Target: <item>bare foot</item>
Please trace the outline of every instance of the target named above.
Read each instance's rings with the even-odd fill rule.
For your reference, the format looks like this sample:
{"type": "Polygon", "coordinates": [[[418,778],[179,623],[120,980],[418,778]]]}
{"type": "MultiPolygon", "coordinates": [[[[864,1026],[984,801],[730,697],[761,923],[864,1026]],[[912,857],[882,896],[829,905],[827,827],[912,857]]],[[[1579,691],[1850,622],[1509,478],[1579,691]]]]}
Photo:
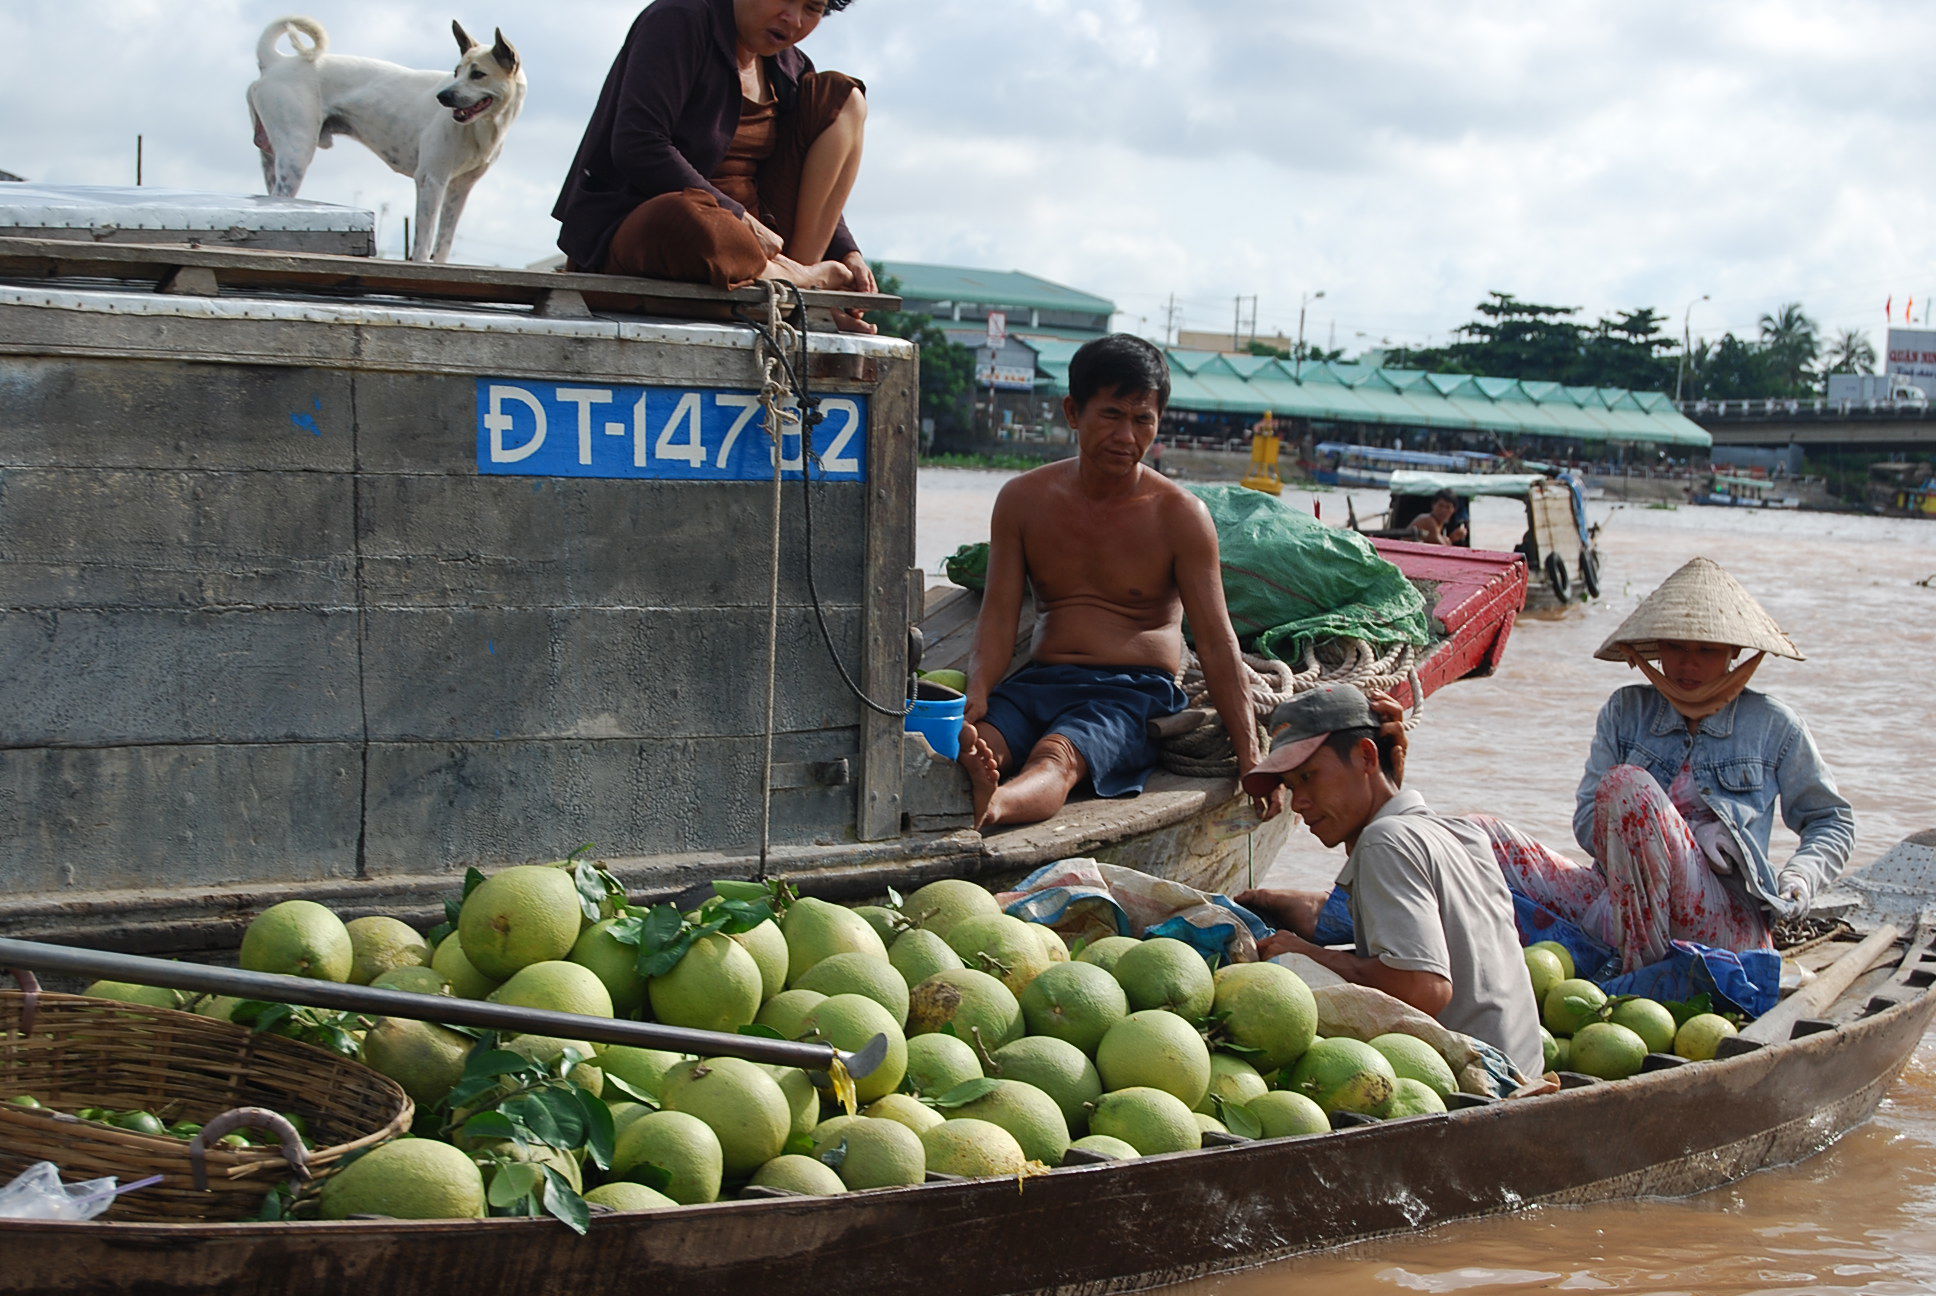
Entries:
{"type": "Polygon", "coordinates": [[[991,806],[1001,781],[1000,764],[992,748],[974,725],[964,725],[958,761],[970,778],[974,808],[973,826],[979,830],[994,823],[991,806]]]}

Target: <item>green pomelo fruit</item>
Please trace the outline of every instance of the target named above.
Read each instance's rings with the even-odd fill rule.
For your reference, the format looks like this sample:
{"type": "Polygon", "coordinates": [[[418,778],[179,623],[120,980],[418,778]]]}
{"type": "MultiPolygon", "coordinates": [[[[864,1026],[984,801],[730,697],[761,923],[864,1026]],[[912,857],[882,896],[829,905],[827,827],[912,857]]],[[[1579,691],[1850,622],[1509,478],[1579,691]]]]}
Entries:
{"type": "Polygon", "coordinates": [[[1019,994],[1038,975],[1050,965],[1049,957],[1028,923],[1007,914],[968,916],[955,923],[945,939],[968,967],[985,971],[999,978],[1013,994],[1019,994]]]}
{"type": "Polygon", "coordinates": [[[1117,935],[1104,937],[1090,942],[1075,956],[1075,960],[1100,967],[1112,974],[1117,963],[1124,954],[1143,943],[1137,938],[1117,935]]]}
{"type": "Polygon", "coordinates": [[[1025,1169],[1028,1158],[1017,1140],[1005,1129],[988,1121],[964,1117],[939,1122],[920,1133],[928,1169],[940,1173],[978,1178],[1019,1174],[1025,1169]]]}
{"type": "Polygon", "coordinates": [[[1422,1082],[1442,1098],[1457,1091],[1458,1084],[1450,1066],[1436,1049],[1417,1037],[1401,1033],[1393,1033],[1375,1037],[1370,1042],[1390,1063],[1397,1078],[1422,1082]]]}
{"type": "Polygon", "coordinates": [[[813,1008],[825,1001],[828,995],[817,991],[802,989],[782,991],[763,1003],[755,1017],[755,1024],[768,1026],[788,1039],[798,1039],[805,1031],[805,1020],[813,1008]]]}
{"type": "Polygon", "coordinates": [[[1192,1115],[1202,1134],[1216,1133],[1225,1134],[1230,1133],[1226,1125],[1215,1117],[1206,1113],[1193,1111],[1192,1115]]]}
{"type": "Polygon", "coordinates": [[[765,1070],[771,1075],[788,1101],[791,1117],[788,1139],[809,1136],[820,1120],[821,1096],[810,1075],[797,1068],[781,1066],[765,1066],[765,1070]]]}
{"type": "Polygon", "coordinates": [[[760,970],[752,955],[730,938],[714,932],[695,941],[676,965],[663,975],[649,979],[647,991],[653,1015],[661,1024],[732,1033],[752,1023],[760,1008],[762,983],[760,970]]]}
{"type": "Polygon", "coordinates": [[[612,1118],[615,1134],[620,1133],[635,1120],[657,1109],[640,1102],[620,1099],[614,1100],[608,1097],[606,1104],[612,1118]]]}
{"type": "Polygon", "coordinates": [[[483,880],[462,902],[457,933],[467,958],[482,975],[503,981],[522,968],[539,962],[564,961],[578,939],[583,922],[579,896],[569,871],[553,866],[524,865],[507,868],[483,880]]]}
{"type": "Polygon", "coordinates": [[[640,1184],[620,1181],[605,1184],[583,1193],[584,1199],[590,1204],[604,1206],[616,1212],[630,1212],[663,1209],[679,1204],[664,1194],[640,1184]]]}
{"type": "Polygon", "coordinates": [[[886,958],[851,952],[833,955],[819,962],[795,983],[795,989],[815,991],[830,997],[845,994],[857,994],[873,1000],[887,1010],[899,1025],[905,1027],[909,1004],[909,987],[900,974],[886,958]]]}
{"type": "Polygon", "coordinates": [[[965,693],[968,686],[968,679],[966,673],[957,669],[938,669],[921,673],[920,678],[965,693]]]}
{"type": "Polygon", "coordinates": [[[999,979],[971,968],[934,974],[912,988],[907,1031],[913,1036],[952,1028],[955,1034],[989,1052],[1024,1035],[1024,1020],[1017,998],[999,979]]]}
{"type": "Polygon", "coordinates": [[[1551,1032],[1542,1027],[1540,1032],[1542,1041],[1543,1065],[1544,1071],[1550,1072],[1555,1071],[1559,1053],[1558,1042],[1551,1032]]]}
{"type": "Polygon", "coordinates": [[[1005,1129],[1015,1138],[1029,1158],[1052,1167],[1059,1165],[1070,1141],[1068,1125],[1055,1099],[1033,1085],[1013,1080],[991,1079],[994,1089],[985,1095],[946,1112],[949,1119],[967,1118],[987,1121],[1005,1129]]]}
{"type": "Polygon", "coordinates": [[[1546,995],[1553,986],[1566,979],[1564,967],[1557,956],[1549,949],[1530,947],[1523,951],[1523,957],[1536,1001],[1543,1003],[1546,995]]]}
{"type": "Polygon", "coordinates": [[[1113,1159],[1122,1160],[1134,1159],[1141,1155],[1134,1147],[1122,1139],[1107,1135],[1089,1134],[1072,1142],[1071,1147],[1077,1148],[1113,1159]]]}
{"type": "Polygon", "coordinates": [[[910,989],[937,972],[962,969],[966,965],[941,936],[931,931],[917,929],[902,933],[895,939],[889,950],[889,961],[900,973],[910,989]]]}
{"type": "Polygon", "coordinates": [[[1641,1037],[1650,1052],[1667,1053],[1672,1051],[1677,1032],[1677,1026],[1672,1013],[1662,1004],[1646,998],[1632,998],[1616,1003],[1607,1019],[1611,1023],[1627,1027],[1641,1037]]]}
{"type": "MultiPolygon", "coordinates": [[[[233,1012],[244,1000],[240,997],[210,994],[202,996],[193,1002],[190,1010],[196,1015],[225,1021],[232,1020],[233,1012]]],[[[431,977],[436,976],[427,969],[421,970],[431,977]]],[[[387,988],[409,989],[408,985],[387,988]]],[[[417,971],[413,969],[407,969],[402,972],[417,971]]]]}
{"type": "Polygon", "coordinates": [[[1159,1008],[1134,1012],[1108,1030],[1097,1050],[1097,1065],[1105,1090],[1147,1087],[1163,1090],[1178,1098],[1188,1109],[1203,1101],[1212,1075],[1209,1049],[1199,1031],[1182,1017],[1159,1008]]]}
{"type": "Polygon", "coordinates": [[[1608,1080],[1625,1079],[1639,1072],[1648,1050],[1645,1040],[1630,1028],[1609,1022],[1592,1022],[1582,1027],[1572,1038],[1570,1070],[1608,1080]]]}
{"type": "Polygon", "coordinates": [[[1043,923],[1030,922],[1028,926],[1037,937],[1051,963],[1058,964],[1069,962],[1071,957],[1068,946],[1061,934],[1043,923]]]}
{"type": "Polygon", "coordinates": [[[842,1182],[853,1191],[924,1183],[926,1167],[925,1154],[920,1136],[899,1121],[861,1117],[839,1130],[836,1143],[816,1150],[821,1159],[832,1165],[842,1182]]]}
{"type": "Polygon", "coordinates": [[[856,907],[853,911],[864,919],[882,941],[884,946],[891,948],[892,944],[907,926],[906,920],[896,911],[885,906],[868,905],[856,907]]]}
{"type": "Polygon", "coordinates": [[[765,1187],[811,1196],[828,1196],[846,1193],[849,1189],[834,1170],[814,1157],[796,1154],[788,1154],[777,1157],[761,1166],[749,1181],[751,1186],[765,1187]]]}
{"type": "Polygon", "coordinates": [[[1388,1120],[1433,1113],[1442,1113],[1447,1110],[1442,1095],[1429,1084],[1413,1078],[1402,1076],[1395,1082],[1392,1095],[1374,1114],[1380,1118],[1388,1120]]]}
{"type": "Polygon", "coordinates": [[[465,953],[459,935],[453,933],[440,943],[432,957],[431,967],[446,979],[452,993],[455,997],[473,1000],[485,1000],[497,987],[499,982],[486,976],[475,968],[465,953]]]}
{"type": "Polygon", "coordinates": [[[1300,1059],[1316,1038],[1317,1009],[1315,997],[1302,979],[1289,969],[1272,962],[1233,965],[1218,983],[1212,1011],[1224,1017],[1220,1032],[1231,1043],[1254,1052],[1249,1055],[1261,1073],[1278,1070],[1300,1059]]]}
{"type": "Polygon", "coordinates": [[[1091,1132],[1122,1140],[1143,1156],[1196,1149],[1201,1146],[1201,1130],[1192,1111],[1180,1099],[1163,1090],[1146,1087],[1133,1087],[1105,1093],[1090,1116],[1091,1132]]]}
{"type": "Polygon", "coordinates": [[[1245,1104],[1268,1091],[1268,1084],[1250,1062],[1227,1053],[1212,1052],[1210,1056],[1211,1075],[1206,1095],[1193,1109],[1201,1113],[1217,1114],[1216,1101],[1245,1104]]]}
{"type": "Polygon", "coordinates": [[[599,1055],[598,1063],[608,1076],[621,1081],[632,1089],[655,1098],[659,1097],[665,1075],[675,1066],[688,1060],[685,1056],[667,1051],[632,1046],[610,1045],[599,1055]]]}
{"type": "Polygon", "coordinates": [[[361,1062],[396,1081],[420,1108],[430,1108],[443,1099],[463,1076],[466,1061],[474,1043],[473,1039],[435,1024],[397,1018],[383,1018],[365,1033],[359,1052],[361,1062]]]}
{"type": "Polygon", "coordinates": [[[845,1052],[861,1052],[878,1035],[885,1035],[888,1046],[886,1056],[874,1072],[854,1079],[856,1099],[863,1103],[870,1103],[896,1090],[905,1076],[907,1061],[907,1042],[902,1029],[889,1012],[871,999],[855,994],[841,994],[830,997],[814,1008],[805,1019],[806,1036],[819,1038],[845,1052]]]}
{"type": "Polygon", "coordinates": [[[1344,1037],[1320,1039],[1297,1061],[1288,1075],[1286,1087],[1312,1099],[1327,1114],[1343,1110],[1372,1114],[1390,1099],[1397,1077],[1388,1059],[1368,1043],[1344,1037]]]}
{"type": "Polygon", "coordinates": [[[352,944],[352,961],[349,979],[352,984],[369,985],[379,974],[405,967],[427,966],[432,952],[424,939],[415,929],[395,918],[384,916],[367,916],[351,920],[344,925],[352,944]]]}
{"type": "Polygon", "coordinates": [[[791,904],[779,923],[789,952],[788,986],[793,986],[819,962],[838,953],[849,952],[868,954],[885,959],[886,947],[867,921],[847,908],[812,897],[802,897],[791,904]]]}
{"type": "Polygon", "coordinates": [[[618,919],[606,919],[585,928],[569,952],[568,961],[589,970],[604,986],[611,1000],[615,1016],[634,1017],[645,1003],[645,985],[637,970],[638,947],[618,940],[610,933],[618,919]]]}
{"type": "Polygon", "coordinates": [[[961,879],[942,879],[917,889],[903,903],[903,914],[919,927],[946,938],[956,923],[967,917],[999,914],[1001,909],[993,894],[976,883],[961,879]]]}
{"type": "Polygon", "coordinates": [[[332,911],[312,901],[292,900],[273,905],[256,917],[243,936],[238,959],[244,970],[342,982],[349,977],[355,952],[345,924],[332,911]]]}
{"type": "Polygon", "coordinates": [[[1129,1001],[1120,983],[1104,969],[1088,963],[1078,961],[1053,965],[1036,977],[1018,998],[1029,1034],[1057,1038],[1092,1056],[1109,1028],[1129,1015],[1129,1001]]]}
{"type": "Polygon", "coordinates": [[[602,1061],[593,1045],[587,1041],[533,1034],[520,1034],[504,1041],[500,1047],[554,1068],[563,1060],[567,1049],[575,1050],[580,1060],[573,1064],[567,1074],[568,1078],[584,1087],[595,1096],[602,1096],[604,1091],[602,1061]]]}
{"type": "Polygon", "coordinates": [[[1572,979],[1578,976],[1576,965],[1570,950],[1561,943],[1554,941],[1541,941],[1527,948],[1546,951],[1552,954],[1560,961],[1563,979],[1572,979]]]}
{"type": "Polygon", "coordinates": [[[87,997],[109,1000],[136,1006],[155,1008],[179,1009],[183,1001],[181,993],[173,989],[135,985],[131,983],[102,980],[90,984],[82,993],[87,997]]]}
{"type": "Polygon", "coordinates": [[[817,1124],[811,1133],[812,1144],[817,1155],[826,1148],[838,1142],[837,1134],[849,1124],[862,1118],[858,1115],[849,1115],[842,1113],[828,1118],[817,1124]]]}
{"type": "Polygon", "coordinates": [[[1273,1090],[1244,1104],[1262,1127],[1264,1137],[1275,1138],[1327,1133],[1330,1129],[1329,1117],[1316,1102],[1302,1094],[1286,1090],[1273,1090]]]}
{"type": "Polygon", "coordinates": [[[984,1071],[980,1059],[969,1044],[952,1035],[931,1033],[912,1037],[907,1040],[907,1064],[901,1087],[903,1091],[920,1096],[937,1097],[970,1080],[982,1078],[984,1071]]]}
{"type": "Polygon", "coordinates": [[[603,982],[586,967],[566,961],[547,961],[529,965],[519,970],[488,996],[492,1002],[555,1012],[604,1017],[613,1017],[613,1004],[603,982]]]}
{"type": "Polygon", "coordinates": [[[1552,1067],[1556,1071],[1570,1070],[1571,1042],[1570,1038],[1556,1038],[1552,1067]]]}
{"type": "Polygon", "coordinates": [[[1714,1060],[1721,1040],[1739,1033],[1733,1023],[1718,1014],[1707,1013],[1694,1016],[1681,1026],[1676,1035],[1673,1051],[1681,1056],[1693,1061],[1714,1060]]]}
{"type": "Polygon", "coordinates": [[[1132,1010],[1160,1009],[1172,1012],[1190,1022],[1198,1021],[1210,1011],[1216,989],[1204,957],[1183,941],[1162,937],[1145,940],[1119,957],[1112,974],[1122,985],[1132,1010]]]}
{"type": "Polygon", "coordinates": [[[1606,994],[1593,982],[1582,979],[1568,979],[1555,984],[1543,1001],[1543,1025],[1557,1036],[1571,1036],[1588,1023],[1599,1020],[1607,1002],[1606,994]]]}
{"type": "Polygon", "coordinates": [[[864,1114],[872,1118],[896,1120],[918,1134],[944,1121],[944,1117],[933,1108],[904,1093],[893,1093],[879,1099],[864,1110],[864,1114]]]}
{"type": "Polygon", "coordinates": [[[372,1214],[401,1219],[483,1218],[487,1213],[483,1177],[468,1155],[449,1144],[435,1140],[405,1137],[377,1146],[325,1179],[319,1193],[319,1213],[324,1220],[342,1220],[354,1215],[372,1214]]]}
{"type": "Polygon", "coordinates": [[[451,995],[450,981],[430,966],[398,967],[379,974],[369,983],[372,988],[390,989],[408,993],[431,995],[451,995]]]}
{"type": "Polygon", "coordinates": [[[614,1178],[630,1178],[644,1182],[651,1166],[670,1178],[659,1190],[678,1204],[695,1204],[716,1201],[723,1179],[723,1153],[718,1137],[707,1123],[687,1113],[662,1109],[633,1120],[617,1137],[611,1173],[614,1178]]]}
{"type": "Polygon", "coordinates": [[[1086,1133],[1088,1106],[1102,1095],[1102,1084],[1096,1066],[1082,1050],[1063,1040],[1045,1036],[1028,1036],[1005,1045],[990,1055],[990,1074],[1031,1085],[1050,1095],[1060,1110],[1070,1135],[1086,1133]]]}
{"type": "Polygon", "coordinates": [[[714,1058],[695,1063],[683,1063],[666,1074],[663,1098],[666,1109],[694,1116],[710,1126],[718,1139],[724,1172],[729,1178],[742,1178],[781,1153],[792,1129],[793,1111],[778,1083],[758,1065],[738,1058],[714,1058]]]}
{"type": "Polygon", "coordinates": [[[770,999],[781,993],[787,984],[790,956],[785,936],[776,922],[768,920],[740,933],[730,933],[730,938],[743,947],[753,958],[760,971],[762,1000],[770,999]]]}

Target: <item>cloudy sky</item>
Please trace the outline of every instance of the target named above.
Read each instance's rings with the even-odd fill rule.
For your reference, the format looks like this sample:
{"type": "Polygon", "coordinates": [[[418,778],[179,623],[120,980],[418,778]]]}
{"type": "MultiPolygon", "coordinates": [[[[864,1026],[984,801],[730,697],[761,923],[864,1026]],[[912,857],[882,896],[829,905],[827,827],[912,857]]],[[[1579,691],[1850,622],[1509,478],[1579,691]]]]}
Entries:
{"type": "MultiPolygon", "coordinates": [[[[1030,271],[1114,299],[1120,326],[1159,336],[1173,295],[1185,328],[1229,328],[1234,298],[1255,296],[1258,330],[1293,332],[1306,293],[1309,337],[1354,351],[1379,342],[1444,342],[1489,289],[1598,312],[1653,305],[1678,329],[1689,303],[1695,336],[1753,332],[1760,314],[1799,299],[1826,330],[1864,328],[1879,343],[1885,298],[1936,299],[1936,192],[1927,158],[1936,6],[1912,0],[1617,0],[1361,0],[859,0],[809,38],[807,53],[870,84],[868,157],[849,217],[869,256],[1030,271]]],[[[230,192],[261,191],[244,100],[261,28],[293,7],[324,22],[335,50],[435,68],[454,62],[451,17],[480,32],[500,24],[528,62],[531,96],[501,161],[474,194],[453,259],[521,266],[554,250],[549,208],[599,84],[637,4],[571,0],[479,6],[400,0],[3,0],[0,39],[13,64],[0,79],[0,168],[43,182],[130,184],[137,133],[145,136],[147,183],[230,192]]],[[[314,164],[302,196],[378,209],[386,249],[399,245],[412,187],[347,140],[314,164]]]]}

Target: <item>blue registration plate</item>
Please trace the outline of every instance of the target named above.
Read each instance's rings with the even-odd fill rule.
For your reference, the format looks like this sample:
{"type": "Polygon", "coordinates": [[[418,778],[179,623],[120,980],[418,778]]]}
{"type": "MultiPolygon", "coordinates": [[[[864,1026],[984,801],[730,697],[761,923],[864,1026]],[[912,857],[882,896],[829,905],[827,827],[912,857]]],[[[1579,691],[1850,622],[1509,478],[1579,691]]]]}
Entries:
{"type": "MultiPolygon", "coordinates": [[[[582,385],[495,378],[477,380],[477,460],[479,473],[497,475],[726,481],[770,480],[773,473],[773,449],[758,394],[746,391],[617,385],[582,385]]],[[[811,474],[816,480],[865,481],[870,399],[862,394],[821,398],[824,419],[814,431],[811,474]]],[[[782,425],[781,464],[785,477],[796,480],[807,467],[797,418],[785,418],[782,425]]]]}

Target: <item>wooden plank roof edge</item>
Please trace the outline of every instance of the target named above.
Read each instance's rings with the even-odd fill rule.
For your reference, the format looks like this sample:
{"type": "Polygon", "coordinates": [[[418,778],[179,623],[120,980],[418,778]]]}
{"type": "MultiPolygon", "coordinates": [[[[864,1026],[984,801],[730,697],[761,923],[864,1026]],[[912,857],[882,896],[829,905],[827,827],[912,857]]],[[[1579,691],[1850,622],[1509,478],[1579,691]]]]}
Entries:
{"type": "MultiPolygon", "coordinates": [[[[0,235],[0,271],[16,270],[47,277],[73,273],[76,264],[118,268],[154,278],[174,268],[207,268],[220,278],[243,284],[256,274],[259,282],[302,283],[475,296],[479,290],[499,289],[518,300],[529,300],[531,294],[570,291],[602,298],[634,297],[660,301],[677,299],[722,304],[757,304],[765,299],[757,285],[734,289],[617,275],[441,264],[304,252],[199,247],[171,244],[105,243],[0,235]]],[[[897,309],[902,299],[891,295],[801,290],[807,307],[897,309]]]]}

